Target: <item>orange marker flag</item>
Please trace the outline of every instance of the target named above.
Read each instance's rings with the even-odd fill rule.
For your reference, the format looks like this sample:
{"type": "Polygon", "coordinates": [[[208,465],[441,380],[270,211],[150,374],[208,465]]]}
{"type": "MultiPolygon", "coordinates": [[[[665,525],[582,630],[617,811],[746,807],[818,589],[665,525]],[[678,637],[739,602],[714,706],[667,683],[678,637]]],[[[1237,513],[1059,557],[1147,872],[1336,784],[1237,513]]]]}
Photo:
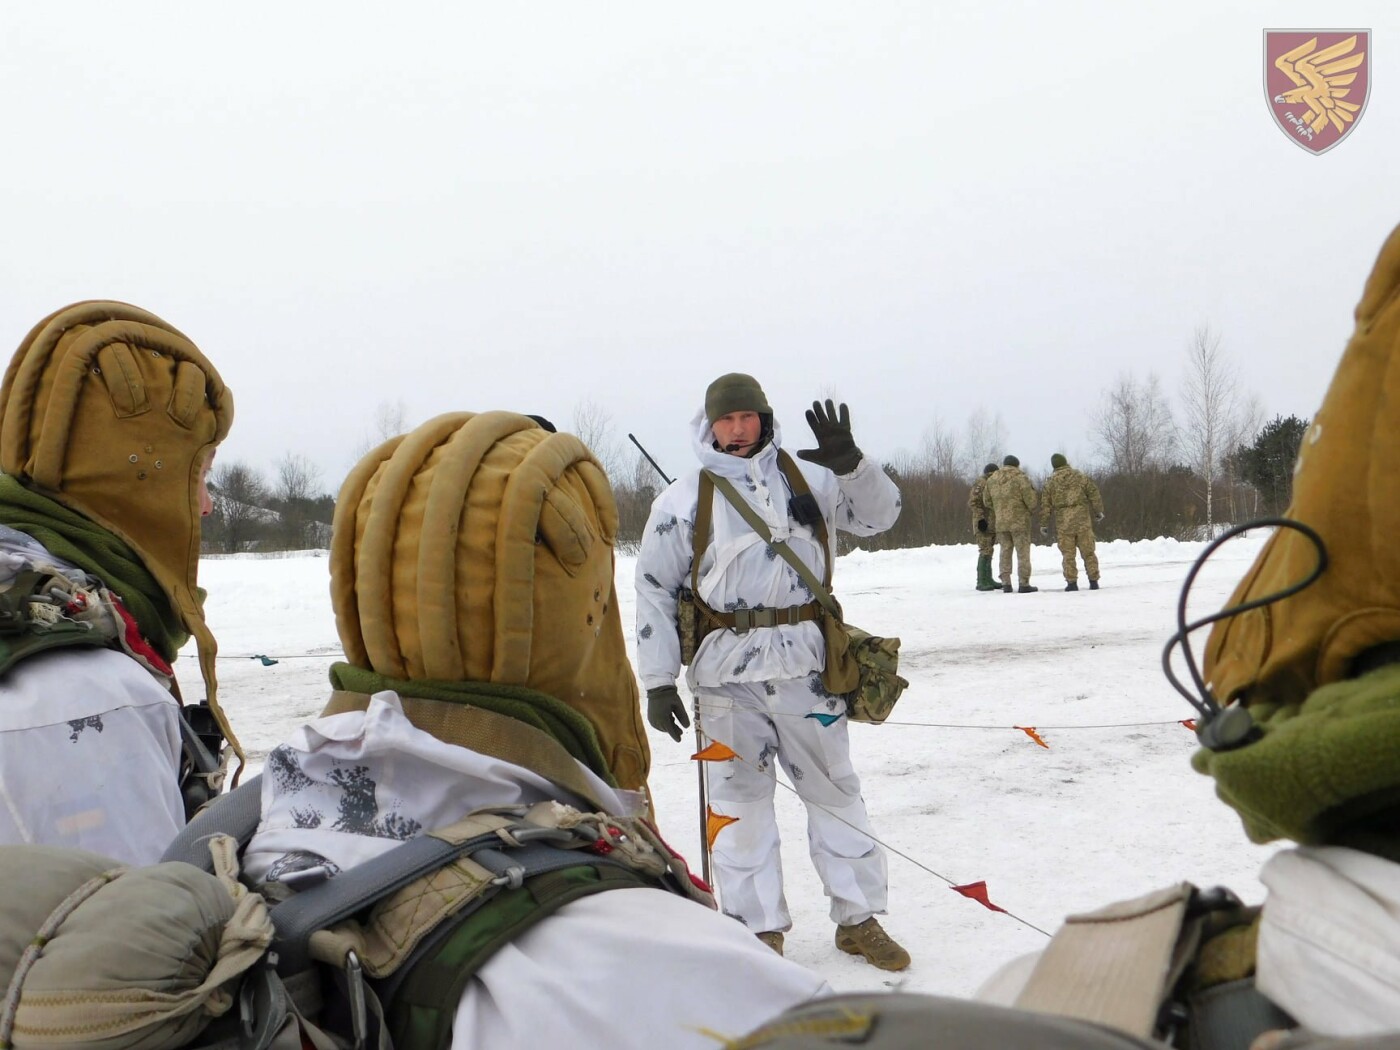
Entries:
{"type": "Polygon", "coordinates": [[[731,817],[716,813],[713,809],[707,807],[707,818],[706,823],[707,845],[712,851],[718,834],[726,827],[737,822],[740,818],[731,817]]]}
{"type": "Polygon", "coordinates": [[[726,761],[737,757],[737,753],[721,742],[715,741],[690,757],[694,760],[703,761],[726,761]]]}
{"type": "Polygon", "coordinates": [[[1033,740],[1037,744],[1043,748],[1049,749],[1049,746],[1038,733],[1036,727],[1030,726],[1013,726],[1013,728],[1020,730],[1033,740]]]}
{"type": "Polygon", "coordinates": [[[1197,730],[1197,725],[1194,719],[1189,718],[1180,720],[1180,724],[1193,732],[1197,730]]]}
{"type": "Polygon", "coordinates": [[[974,900],[990,910],[1005,913],[1005,910],[994,904],[989,900],[985,881],[979,881],[964,885],[951,887],[955,892],[974,900]]]}

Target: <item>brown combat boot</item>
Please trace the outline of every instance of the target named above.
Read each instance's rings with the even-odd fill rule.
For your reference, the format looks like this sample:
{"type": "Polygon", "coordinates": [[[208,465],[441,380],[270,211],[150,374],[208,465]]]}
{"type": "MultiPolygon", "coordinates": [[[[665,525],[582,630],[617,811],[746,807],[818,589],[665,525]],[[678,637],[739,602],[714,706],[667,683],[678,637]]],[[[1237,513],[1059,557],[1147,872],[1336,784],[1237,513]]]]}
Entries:
{"type": "Polygon", "coordinates": [[[780,956],[784,956],[784,935],[782,931],[766,931],[756,933],[756,938],[780,956]]]}
{"type": "Polygon", "coordinates": [[[880,969],[888,971],[902,971],[912,963],[909,953],[890,937],[874,916],[857,925],[837,925],[834,944],[843,952],[863,957],[866,961],[880,969]]]}

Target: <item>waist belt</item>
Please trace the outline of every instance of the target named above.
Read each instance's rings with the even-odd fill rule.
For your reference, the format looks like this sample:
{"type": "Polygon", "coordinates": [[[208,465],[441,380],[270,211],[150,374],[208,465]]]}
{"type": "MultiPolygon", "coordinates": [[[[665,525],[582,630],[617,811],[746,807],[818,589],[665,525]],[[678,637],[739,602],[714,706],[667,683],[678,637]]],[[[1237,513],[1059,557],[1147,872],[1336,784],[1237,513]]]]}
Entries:
{"type": "Polygon", "coordinates": [[[739,609],[732,612],[712,612],[714,620],[737,633],[745,633],[753,628],[792,625],[818,619],[821,606],[815,601],[801,605],[774,609],[739,609]]]}

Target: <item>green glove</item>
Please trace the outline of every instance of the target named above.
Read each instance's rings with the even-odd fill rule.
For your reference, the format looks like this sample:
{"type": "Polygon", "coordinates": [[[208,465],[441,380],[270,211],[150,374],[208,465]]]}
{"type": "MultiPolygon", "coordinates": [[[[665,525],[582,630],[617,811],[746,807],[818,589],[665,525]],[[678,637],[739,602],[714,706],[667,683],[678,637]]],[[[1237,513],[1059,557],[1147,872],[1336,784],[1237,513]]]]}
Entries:
{"type": "Polygon", "coordinates": [[[690,727],[690,719],[675,685],[650,688],[647,692],[647,718],[652,727],[671,736],[677,742],[681,741],[682,727],[690,727]]]}
{"type": "Polygon", "coordinates": [[[848,474],[856,468],[863,455],[853,441],[847,405],[843,402],[839,408],[839,417],[836,407],[831,399],[827,399],[824,406],[818,401],[814,401],[812,408],[806,412],[806,418],[818,443],[817,449],[800,450],[796,453],[798,457],[826,468],[838,475],[848,474]]]}

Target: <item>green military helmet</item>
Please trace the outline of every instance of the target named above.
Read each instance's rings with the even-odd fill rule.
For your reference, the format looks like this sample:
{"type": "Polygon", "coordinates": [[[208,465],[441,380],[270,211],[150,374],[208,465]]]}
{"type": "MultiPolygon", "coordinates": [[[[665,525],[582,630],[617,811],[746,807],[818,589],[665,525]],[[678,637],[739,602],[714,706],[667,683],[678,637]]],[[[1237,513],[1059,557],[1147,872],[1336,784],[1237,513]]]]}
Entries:
{"type": "Polygon", "coordinates": [[[989,476],[999,468],[995,462],[985,464],[982,472],[984,476],[989,476]]]}
{"type": "Polygon", "coordinates": [[[1061,453],[1058,452],[1051,455],[1051,462],[1052,468],[1057,469],[1068,465],[1066,457],[1061,453]]]}

